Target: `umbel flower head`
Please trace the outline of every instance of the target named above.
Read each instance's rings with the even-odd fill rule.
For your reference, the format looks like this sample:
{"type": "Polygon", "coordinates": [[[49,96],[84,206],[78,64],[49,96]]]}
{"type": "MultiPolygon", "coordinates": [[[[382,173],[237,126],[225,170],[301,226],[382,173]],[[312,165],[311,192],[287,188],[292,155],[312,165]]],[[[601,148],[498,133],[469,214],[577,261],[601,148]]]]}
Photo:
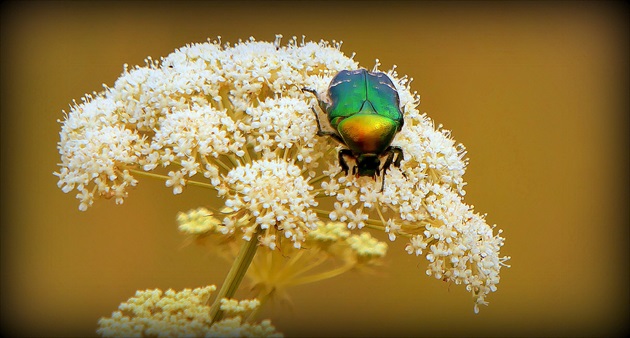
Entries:
{"type": "MultiPolygon", "coordinates": [[[[303,250],[290,247],[275,250],[275,243],[263,243],[273,250],[258,251],[246,275],[251,283],[250,288],[256,291],[256,297],[264,301],[271,299],[279,299],[291,302],[287,291],[291,287],[331,278],[352,270],[359,270],[363,272],[373,272],[375,267],[380,266],[388,248],[387,243],[378,240],[365,231],[354,235],[343,222],[318,222],[316,229],[309,232],[304,245],[309,250],[303,250]]],[[[225,236],[219,218],[211,210],[202,207],[186,212],[180,212],[177,217],[180,232],[184,233],[195,243],[205,246],[213,253],[230,262],[234,261],[239,251],[239,239],[234,236],[225,236]]]]}
{"type": "Polygon", "coordinates": [[[290,246],[299,249],[318,225],[333,221],[352,229],[370,228],[387,232],[391,241],[400,236],[409,239],[406,252],[427,258],[429,263],[426,273],[439,279],[465,285],[474,297],[476,311],[499,282],[499,271],[509,257],[501,257],[499,253],[504,238],[464,201],[465,149],[417,109],[420,97],[410,89],[410,78],[399,76],[394,69],[387,72],[399,94],[405,125],[391,144],[404,150],[404,157],[399,168],[391,167],[382,192],[380,182],[368,177],[346,176],[339,167],[337,152],[343,147],[330,138],[317,136],[316,117],[311,108],[316,105],[315,97],[300,90],[306,86],[324,94],[332,77],[340,71],[358,69],[359,65],[340,51],[341,43],[298,41],[295,37],[282,46],[279,35],[273,43],[250,40],[232,45],[214,41],[184,46],[159,61],[148,58],[145,67],[127,67],[115,84],[74,104],[63,120],[58,147],[61,155],[58,186],[65,192],[76,190],[80,209],[85,210],[101,197],[114,199],[121,204],[140,175],[163,178],[176,195],[192,184],[215,190],[225,205],[213,206],[215,210],[228,210],[213,224],[223,234],[249,240],[256,234],[261,244],[271,249],[290,246]]]}

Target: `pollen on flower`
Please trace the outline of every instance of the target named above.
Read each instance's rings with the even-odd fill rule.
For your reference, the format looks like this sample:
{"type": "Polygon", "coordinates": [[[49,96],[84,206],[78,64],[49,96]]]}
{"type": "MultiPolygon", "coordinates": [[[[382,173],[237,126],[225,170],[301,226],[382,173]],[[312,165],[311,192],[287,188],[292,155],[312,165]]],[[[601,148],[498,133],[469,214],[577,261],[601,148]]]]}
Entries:
{"type": "Polygon", "coordinates": [[[113,312],[110,318],[101,318],[98,322],[97,334],[106,337],[156,336],[165,337],[196,336],[265,337],[278,337],[283,335],[279,334],[267,319],[257,324],[244,322],[238,313],[254,310],[260,303],[257,299],[236,301],[236,308],[240,307],[243,311],[227,311],[228,317],[220,321],[213,323],[210,317],[210,307],[206,303],[210,296],[217,288],[213,285],[204,287],[193,289],[187,289],[177,292],[170,289],[164,292],[159,289],[140,291],[119,306],[118,311],[113,312]]]}

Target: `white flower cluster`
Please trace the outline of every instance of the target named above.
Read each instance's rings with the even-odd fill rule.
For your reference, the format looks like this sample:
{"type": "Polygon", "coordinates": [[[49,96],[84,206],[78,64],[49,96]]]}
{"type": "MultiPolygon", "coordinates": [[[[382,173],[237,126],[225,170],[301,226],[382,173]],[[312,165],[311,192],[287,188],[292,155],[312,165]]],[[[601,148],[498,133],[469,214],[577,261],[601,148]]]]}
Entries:
{"type": "Polygon", "coordinates": [[[56,173],[59,177],[59,186],[65,193],[74,190],[78,191],[77,197],[81,202],[79,208],[85,210],[92,205],[95,195],[109,198],[114,197],[119,205],[127,195],[127,187],[136,185],[137,181],[123,166],[137,164],[143,153],[148,151],[147,146],[142,137],[137,131],[126,128],[117,111],[117,103],[100,96],[93,97],[88,94],[81,105],[75,105],[73,110],[66,117],[60,135],[59,149],[62,157],[62,164],[60,172],[56,173]]]}
{"type": "Polygon", "coordinates": [[[163,293],[160,289],[137,291],[135,296],[120,304],[118,311],[113,312],[110,318],[101,318],[98,323],[97,333],[104,337],[282,337],[268,319],[258,323],[251,323],[243,322],[242,315],[255,309],[261,304],[257,299],[239,301],[233,300],[221,299],[228,313],[229,317],[213,323],[210,317],[210,306],[205,304],[216,287],[211,285],[205,287],[193,289],[185,289],[179,292],[170,289],[163,293]]]}
{"type": "Polygon", "coordinates": [[[240,210],[245,210],[253,219],[249,222],[234,222],[233,218],[225,217],[224,222],[226,233],[234,232],[234,226],[240,226],[245,233],[244,238],[249,240],[254,232],[260,228],[266,232],[261,236],[265,239],[261,243],[274,249],[276,236],[271,229],[275,229],[291,240],[296,248],[300,248],[309,231],[316,228],[317,215],[311,208],[317,205],[311,192],[313,188],[301,174],[301,169],[295,165],[285,161],[277,160],[257,160],[251,163],[232,169],[226,176],[226,181],[230,192],[225,202],[226,206],[234,210],[238,216],[240,210]]]}
{"type": "Polygon", "coordinates": [[[317,127],[311,107],[317,106],[312,94],[301,92],[307,86],[324,96],[332,77],[341,70],[358,68],[357,63],[340,52],[340,44],[300,42],[295,38],[281,46],[279,36],[274,43],[250,40],[232,46],[215,41],[185,46],[160,61],[148,59],[145,67],[127,68],[113,86],[72,106],[63,123],[59,145],[61,164],[59,185],[65,193],[77,189],[81,210],[87,209],[97,197],[115,197],[117,203],[122,203],[129,187],[137,184],[137,175],[162,177],[174,193],[180,193],[186,185],[195,184],[215,189],[225,204],[215,210],[230,210],[215,230],[228,235],[240,234],[247,241],[256,231],[262,244],[274,250],[278,241],[289,240],[298,249],[319,221],[325,218],[344,224],[349,229],[371,228],[387,232],[391,241],[401,237],[411,238],[406,250],[411,254],[424,255],[429,263],[428,273],[438,278],[465,285],[474,296],[475,304],[485,304],[485,296],[496,289],[500,269],[508,258],[498,255],[504,239],[464,202],[465,149],[416,109],[420,99],[410,88],[410,79],[399,76],[393,69],[386,74],[395,82],[406,123],[391,145],[401,147],[405,155],[400,168],[389,168],[382,193],[380,180],[343,175],[337,161],[337,151],[342,147],[329,138],[316,136],[317,127]],[[315,209],[319,204],[334,206],[328,209],[315,209]]]}
{"type": "Polygon", "coordinates": [[[440,279],[466,285],[466,289],[472,293],[475,300],[474,312],[480,311],[478,305],[487,305],[485,298],[487,294],[496,290],[496,286],[499,282],[499,271],[509,257],[502,257],[498,255],[504,240],[500,235],[501,229],[497,235],[493,234],[493,227],[488,226],[482,216],[473,212],[471,207],[463,203],[462,197],[446,187],[435,184],[421,187],[427,203],[426,209],[429,214],[428,219],[435,220],[425,225],[422,234],[414,235],[406,248],[408,253],[417,255],[426,254],[426,259],[430,262],[426,271],[427,275],[440,279]]]}
{"type": "Polygon", "coordinates": [[[222,173],[254,157],[290,157],[316,168],[321,148],[315,148],[314,119],[308,101],[300,90],[304,85],[319,86],[341,69],[354,69],[358,65],[339,51],[340,44],[289,41],[288,45],[279,47],[279,37],[275,44],[251,41],[231,46],[215,42],[187,45],[158,62],[149,58],[145,67],[126,68],[114,86],[100,93],[86,96],[80,104],[75,103],[63,122],[58,148],[62,159],[58,185],[65,193],[77,189],[81,210],[86,210],[98,196],[115,197],[118,204],[127,196],[127,188],[138,183],[128,169],[152,170],[159,167],[172,167],[167,185],[173,187],[175,193],[181,192],[188,178],[200,172],[221,190],[222,173]]]}

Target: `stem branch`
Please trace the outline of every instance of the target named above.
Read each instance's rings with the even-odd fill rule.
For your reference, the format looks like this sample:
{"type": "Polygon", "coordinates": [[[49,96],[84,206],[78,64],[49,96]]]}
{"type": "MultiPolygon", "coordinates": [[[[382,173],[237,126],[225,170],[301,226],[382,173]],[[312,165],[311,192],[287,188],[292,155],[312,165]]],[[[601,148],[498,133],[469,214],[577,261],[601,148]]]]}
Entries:
{"type": "Polygon", "coordinates": [[[222,320],[223,312],[220,308],[222,298],[232,298],[234,295],[247,271],[249,266],[252,261],[257,249],[259,240],[258,241],[259,230],[255,232],[250,240],[243,243],[238,254],[219,291],[210,309],[210,316],[213,323],[222,320]]]}

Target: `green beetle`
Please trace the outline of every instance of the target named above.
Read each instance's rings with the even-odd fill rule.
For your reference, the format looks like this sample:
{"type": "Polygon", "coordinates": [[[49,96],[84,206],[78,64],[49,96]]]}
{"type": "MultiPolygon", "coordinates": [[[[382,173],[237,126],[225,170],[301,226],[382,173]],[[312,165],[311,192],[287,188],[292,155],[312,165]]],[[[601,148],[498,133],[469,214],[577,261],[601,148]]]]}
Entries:
{"type": "Polygon", "coordinates": [[[302,89],[317,96],[320,109],[327,114],[332,131],[326,131],[322,129],[317,112],[312,108],[315,114],[318,127],[317,136],[329,135],[349,149],[340,149],[338,156],[339,163],[346,176],[350,170],[345,158],[352,158],[356,164],[353,168],[352,173],[357,176],[367,176],[375,178],[379,175],[383,175],[381,192],[384,188],[385,174],[391,165],[399,167],[404,155],[400,147],[390,145],[394,137],[402,128],[404,123],[398,92],[388,76],[381,72],[370,72],[364,69],[357,70],[344,70],[335,75],[331,81],[326,97],[322,99],[315,90],[308,88],[302,89]],[[386,159],[381,166],[381,158],[386,159]]]}

